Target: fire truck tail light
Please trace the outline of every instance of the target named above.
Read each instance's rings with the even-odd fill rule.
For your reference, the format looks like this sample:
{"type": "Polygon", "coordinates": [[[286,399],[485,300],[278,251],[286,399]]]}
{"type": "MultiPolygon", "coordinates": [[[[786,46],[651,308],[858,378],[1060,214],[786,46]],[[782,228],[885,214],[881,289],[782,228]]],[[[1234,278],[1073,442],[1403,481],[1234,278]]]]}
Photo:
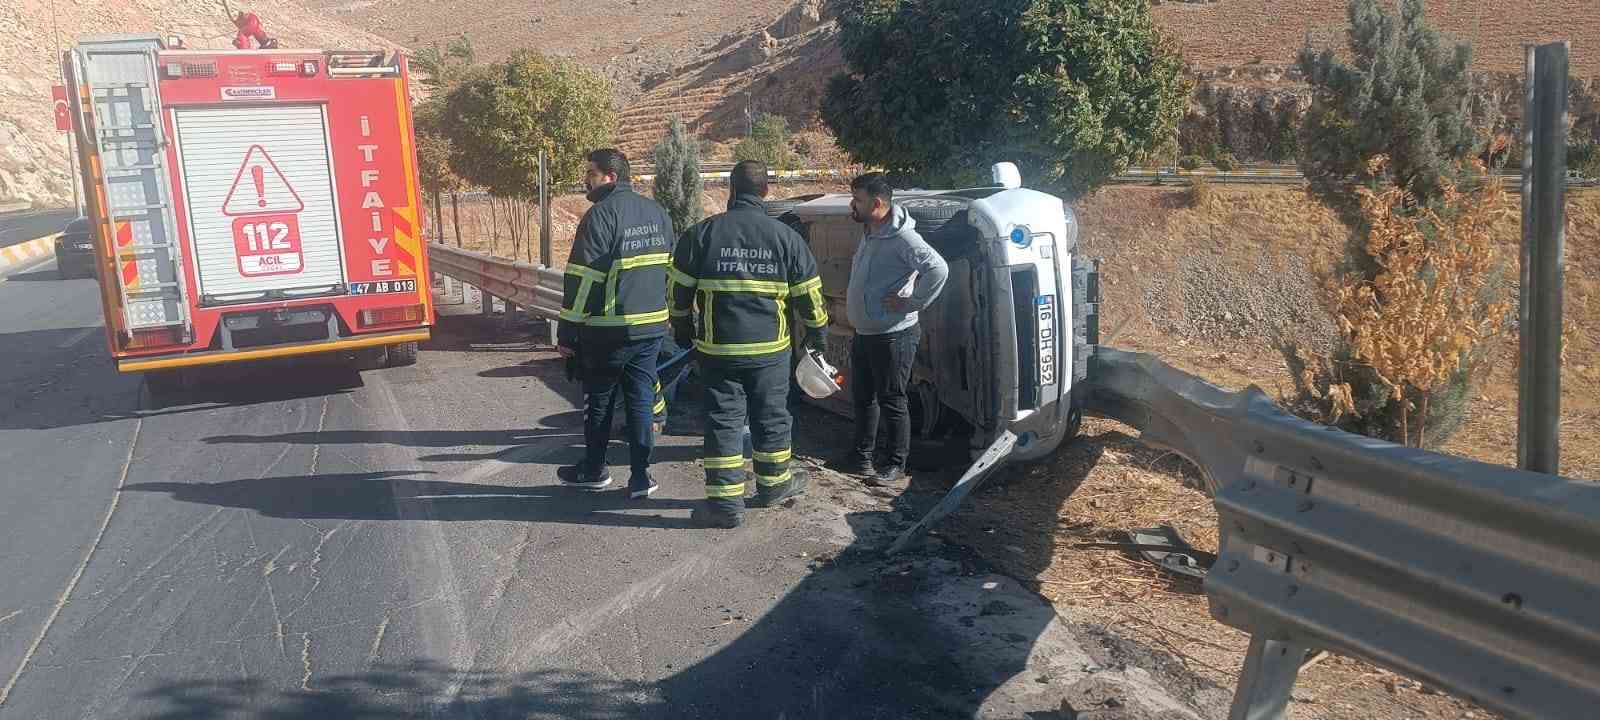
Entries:
{"type": "Polygon", "coordinates": [[[299,67],[298,63],[291,61],[276,61],[269,64],[269,72],[273,75],[295,75],[299,73],[299,67]]]}
{"type": "Polygon", "coordinates": [[[300,66],[300,74],[304,77],[313,77],[317,75],[319,67],[318,61],[303,61],[300,66]]]}
{"type": "Polygon", "coordinates": [[[423,316],[423,309],[421,305],[409,305],[403,306],[363,310],[359,314],[360,325],[367,327],[405,323],[417,323],[421,321],[423,316]]]}
{"type": "Polygon", "coordinates": [[[184,74],[182,65],[177,63],[168,63],[163,67],[166,78],[173,79],[181,78],[184,74]]]}

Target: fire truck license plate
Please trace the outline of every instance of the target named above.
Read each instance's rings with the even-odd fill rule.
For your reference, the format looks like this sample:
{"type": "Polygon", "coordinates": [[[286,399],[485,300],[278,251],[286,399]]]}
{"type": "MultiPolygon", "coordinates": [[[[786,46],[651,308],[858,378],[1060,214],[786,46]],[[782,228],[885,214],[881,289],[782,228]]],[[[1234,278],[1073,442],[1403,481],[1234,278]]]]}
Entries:
{"type": "Polygon", "coordinates": [[[350,284],[350,295],[360,295],[398,293],[416,293],[416,280],[412,279],[402,280],[374,282],[359,282],[350,284]]]}
{"type": "Polygon", "coordinates": [[[254,215],[239,217],[233,221],[233,232],[239,271],[244,277],[254,277],[300,273],[304,268],[301,238],[296,214],[254,215]]]}
{"type": "Polygon", "coordinates": [[[1036,298],[1040,385],[1045,386],[1055,385],[1056,381],[1056,352],[1057,348],[1055,299],[1053,295],[1046,295],[1036,298]]]}

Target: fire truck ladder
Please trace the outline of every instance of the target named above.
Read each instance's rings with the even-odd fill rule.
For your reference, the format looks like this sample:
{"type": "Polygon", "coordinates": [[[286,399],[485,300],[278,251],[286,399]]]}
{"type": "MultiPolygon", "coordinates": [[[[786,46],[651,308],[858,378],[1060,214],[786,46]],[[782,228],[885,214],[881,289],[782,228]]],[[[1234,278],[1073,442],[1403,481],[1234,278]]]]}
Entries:
{"type": "Polygon", "coordinates": [[[177,238],[166,152],[168,141],[161,118],[155,51],[162,46],[157,38],[117,38],[81,43],[74,59],[93,103],[93,125],[88,131],[101,163],[100,183],[106,202],[115,269],[105,281],[115,282],[120,291],[126,331],[180,328],[187,343],[191,331],[181,253],[177,238]]]}

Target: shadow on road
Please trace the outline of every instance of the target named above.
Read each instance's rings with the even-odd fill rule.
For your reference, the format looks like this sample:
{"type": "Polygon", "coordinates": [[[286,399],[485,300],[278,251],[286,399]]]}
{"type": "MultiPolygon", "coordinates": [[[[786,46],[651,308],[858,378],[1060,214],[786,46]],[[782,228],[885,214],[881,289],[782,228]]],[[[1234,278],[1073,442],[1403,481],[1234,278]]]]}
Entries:
{"type": "Polygon", "coordinates": [[[392,471],[261,478],[213,483],[156,482],[129,484],[122,492],[165,492],[176,501],[253,510],[267,517],[297,519],[479,521],[490,520],[557,523],[623,527],[688,528],[687,512],[674,512],[685,517],[663,517],[661,511],[688,511],[694,503],[668,499],[652,500],[647,506],[627,499],[621,490],[593,493],[556,486],[525,487],[417,479],[411,477],[431,475],[426,471],[392,471]]]}
{"type": "MultiPolygon", "coordinates": [[[[625,718],[719,720],[734,718],[921,719],[970,718],[995,702],[999,717],[1067,720],[1073,715],[1036,711],[1050,702],[1029,703],[1030,715],[1019,704],[1061,680],[1029,670],[1035,643],[1057,618],[1052,607],[997,575],[972,555],[936,540],[907,556],[888,558],[881,551],[942,492],[947,479],[928,474],[885,508],[850,513],[844,518],[856,540],[843,550],[812,557],[804,578],[760,618],[725,620],[735,638],[689,667],[641,667],[646,679],[601,677],[565,670],[522,674],[470,673],[457,701],[441,707],[428,706],[454,679],[452,669],[425,663],[311,680],[311,692],[250,681],[175,682],[145,693],[164,705],[157,718],[261,717],[278,719],[343,718],[625,718]]],[[[592,510],[559,510],[568,494],[546,489],[513,489],[400,478],[390,472],[315,478],[280,478],[200,486],[178,483],[141,484],[128,490],[170,492],[179,500],[249,508],[282,517],[392,519],[396,495],[428,496],[442,519],[499,519],[671,525],[661,519],[607,514],[608,499],[595,497],[592,510]]],[[[779,533],[791,509],[758,514],[742,529],[714,537],[737,544],[737,535],[779,533]]],[[[684,628],[683,640],[698,642],[695,629],[684,628]]],[[[730,606],[749,600],[728,596],[730,606]]]]}

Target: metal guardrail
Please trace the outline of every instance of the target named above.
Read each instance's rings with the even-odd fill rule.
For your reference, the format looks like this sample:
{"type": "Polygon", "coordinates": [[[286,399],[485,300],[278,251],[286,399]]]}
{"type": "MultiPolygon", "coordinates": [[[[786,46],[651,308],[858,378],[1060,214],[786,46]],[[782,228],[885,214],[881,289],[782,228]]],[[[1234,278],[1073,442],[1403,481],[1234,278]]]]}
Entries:
{"type": "MultiPolygon", "coordinates": [[[[1168,366],[1154,356],[1098,347],[1090,361],[1087,411],[1137,427],[1142,441],[1183,455],[1199,467],[1218,510],[1222,550],[1204,585],[1214,618],[1253,636],[1230,717],[1234,720],[1282,720],[1296,678],[1311,649],[1323,649],[1384,666],[1513,718],[1579,718],[1600,706],[1600,556],[1600,486],[1432,453],[1349,434],[1290,416],[1257,388],[1231,393],[1168,366]]],[[[556,270],[436,244],[428,245],[433,269],[548,319],[560,313],[562,274],[556,270]]]]}
{"type": "Polygon", "coordinates": [[[1140,428],[1143,441],[1185,455],[1202,470],[1218,511],[1223,547],[1204,585],[1215,619],[1253,635],[1231,716],[1235,720],[1283,719],[1297,672],[1310,649],[1324,649],[1384,666],[1514,718],[1589,718],[1600,705],[1600,562],[1600,486],[1412,449],[1328,428],[1288,415],[1257,388],[1230,393],[1168,366],[1153,356],[1101,347],[1091,361],[1090,411],[1140,428]]]}
{"type": "Polygon", "coordinates": [[[561,310],[563,287],[563,273],[559,270],[496,257],[486,254],[438,244],[428,244],[430,266],[433,271],[479,288],[485,293],[485,304],[489,303],[489,296],[498,297],[543,319],[552,320],[557,318],[561,310]]]}
{"type": "MultiPolygon", "coordinates": [[[[1133,168],[1110,179],[1113,184],[1155,183],[1190,184],[1197,178],[1220,184],[1270,184],[1291,185],[1306,183],[1305,175],[1292,166],[1250,167],[1233,171],[1209,170],[1175,170],[1171,168],[1133,168]]],[[[1508,191],[1520,194],[1522,179],[1520,174],[1496,175],[1508,191]]],[[[1581,188],[1600,187],[1600,179],[1572,177],[1567,180],[1567,188],[1581,188]]]]}

